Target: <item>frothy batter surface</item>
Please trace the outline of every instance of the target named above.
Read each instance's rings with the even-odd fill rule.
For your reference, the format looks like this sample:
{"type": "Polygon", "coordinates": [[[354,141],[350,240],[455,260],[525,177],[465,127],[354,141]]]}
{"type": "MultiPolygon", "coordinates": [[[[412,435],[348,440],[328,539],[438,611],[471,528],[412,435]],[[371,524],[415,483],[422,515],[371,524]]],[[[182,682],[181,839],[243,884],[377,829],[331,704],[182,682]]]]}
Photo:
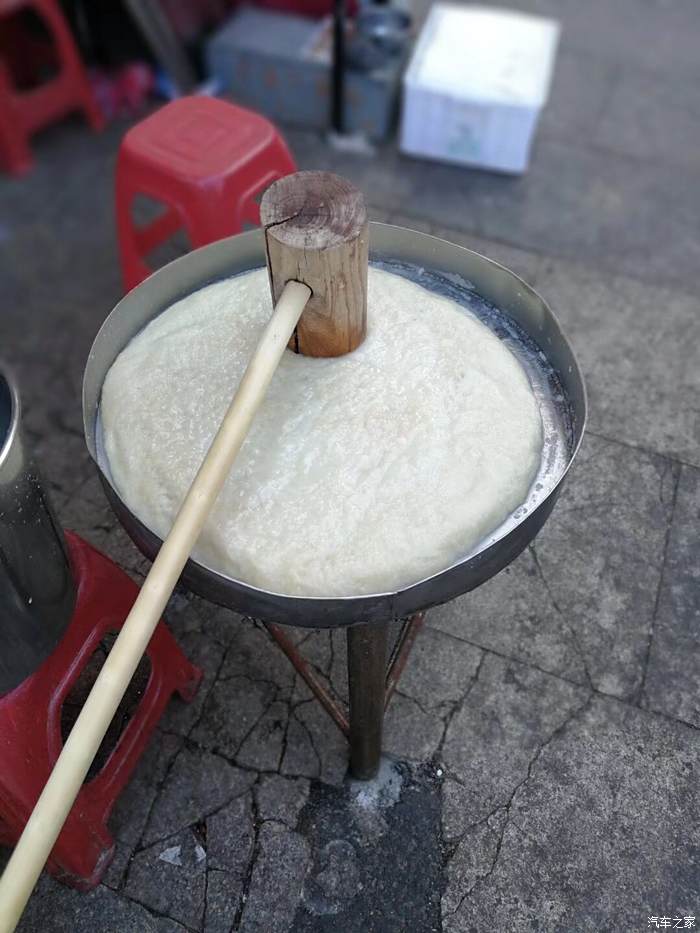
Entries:
{"type": "MultiPolygon", "coordinates": [[[[399,276],[369,268],[368,337],[354,353],[334,359],[309,358],[286,351],[265,400],[192,556],[211,568],[261,588],[291,595],[356,595],[398,589],[442,569],[469,552],[525,500],[541,461],[542,427],[537,404],[520,363],[489,329],[453,303],[399,276]]],[[[123,500],[150,529],[164,537],[222,419],[271,311],[267,271],[262,269],[206,287],[173,305],[135,337],[113,364],[104,383],[101,406],[105,445],[114,483],[123,500]]]]}

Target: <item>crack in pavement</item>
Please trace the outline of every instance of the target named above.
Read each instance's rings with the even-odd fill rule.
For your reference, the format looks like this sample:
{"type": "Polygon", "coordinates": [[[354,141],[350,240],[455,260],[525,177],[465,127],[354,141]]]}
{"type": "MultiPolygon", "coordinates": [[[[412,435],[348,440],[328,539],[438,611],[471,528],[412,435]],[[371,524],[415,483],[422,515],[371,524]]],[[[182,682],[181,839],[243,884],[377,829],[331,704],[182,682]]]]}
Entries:
{"type": "MultiPolygon", "coordinates": [[[[188,823],[180,825],[176,828],[167,832],[165,835],[157,837],[147,844],[134,850],[134,855],[139,854],[167,841],[176,835],[187,830],[192,830],[201,823],[216,815],[227,807],[236,800],[252,792],[253,787],[257,785],[257,780],[244,789],[234,794],[222,803],[211,809],[204,812],[188,823]]],[[[234,766],[232,762],[222,756],[212,752],[209,753],[234,766]]],[[[253,772],[259,775],[261,772],[253,772]]]]}
{"type": "Polygon", "coordinates": [[[554,596],[549,583],[544,574],[534,543],[531,543],[528,547],[533,559],[538,574],[544,586],[552,606],[555,610],[569,634],[573,643],[574,649],[581,662],[589,689],[594,690],[595,686],[590,673],[585,655],[580,643],[576,632],[569,622],[554,596]]]}
{"type": "Polygon", "coordinates": [[[146,912],[157,919],[161,919],[169,921],[172,923],[177,923],[190,933],[201,933],[201,927],[198,929],[190,926],[181,920],[177,920],[166,914],[158,911],[151,906],[143,902],[136,897],[130,896],[124,894],[120,896],[120,900],[124,900],[130,903],[136,904],[146,910],[146,912]]]}
{"type": "Polygon", "coordinates": [[[592,690],[583,703],[571,712],[557,728],[542,742],[537,747],[528,764],[525,776],[517,783],[506,802],[493,809],[490,814],[473,824],[475,826],[480,825],[493,816],[500,810],[504,811],[506,817],[497,839],[495,851],[491,864],[485,873],[478,875],[474,882],[460,899],[456,908],[448,913],[450,917],[459,912],[467,899],[477,887],[487,880],[496,869],[500,856],[506,831],[511,822],[511,809],[517,794],[529,781],[535,766],[545,749],[564,733],[571,723],[586,712],[595,697],[592,690]]]}
{"type": "MultiPolygon", "coordinates": [[[[269,713],[270,709],[278,702],[284,703],[287,701],[278,699],[280,692],[284,689],[276,685],[275,690],[270,699],[260,714],[247,731],[239,742],[233,755],[234,761],[237,760],[246,742],[269,713]]],[[[243,677],[253,683],[252,679],[243,677]]]]}
{"type": "Polygon", "coordinates": [[[434,718],[436,717],[443,721],[451,713],[448,711],[442,716],[436,711],[430,711],[416,698],[402,691],[397,687],[394,691],[394,695],[398,696],[407,701],[411,702],[420,710],[422,714],[428,718],[434,718]]]}
{"type": "Polygon", "coordinates": [[[511,664],[523,666],[575,687],[585,686],[597,696],[642,711],[647,714],[687,727],[695,731],[700,731],[700,726],[692,722],[670,714],[664,711],[641,706],[634,702],[628,697],[606,692],[595,686],[590,687],[565,675],[543,668],[536,664],[473,641],[438,629],[443,635],[478,649],[486,654],[499,658],[511,664]]]}
{"type": "MultiPolygon", "coordinates": [[[[292,713],[291,699],[288,698],[284,701],[287,708],[287,713],[277,766],[277,772],[281,774],[282,765],[287,751],[287,745],[289,729],[289,725],[292,713]]],[[[292,686],[292,695],[293,695],[297,680],[298,675],[295,674],[294,680],[292,686]]]]}
{"type": "MultiPolygon", "coordinates": [[[[646,699],[645,690],[657,618],[666,574],[666,570],[671,534],[675,518],[681,470],[679,466],[673,464],[671,468],[674,472],[674,481],[662,555],[659,578],[643,661],[641,681],[632,702],[641,709],[646,699]]],[[[660,498],[663,504],[662,492],[663,484],[667,471],[663,472],[661,479],[660,498]]]]}
{"type": "MultiPolygon", "coordinates": [[[[198,715],[184,736],[178,735],[181,740],[180,746],[173,755],[162,778],[158,783],[156,791],[150,805],[140,834],[136,844],[129,858],[119,889],[123,893],[128,883],[131,867],[135,854],[144,849],[143,840],[157,802],[160,798],[176,761],[182,752],[192,733],[201,721],[207,701],[215,685],[228,653],[228,650],[222,652],[221,658],[209,688],[204,698],[198,715]]],[[[174,921],[173,917],[167,918],[174,921]]],[[[202,683],[200,690],[204,687],[202,683]]]]}
{"type": "MultiPolygon", "coordinates": [[[[314,779],[321,780],[323,769],[322,760],[313,738],[312,731],[302,719],[296,715],[297,706],[292,712],[295,720],[307,735],[312,750],[316,759],[318,768],[318,772],[314,779]]],[[[298,707],[306,703],[314,702],[314,698],[299,702],[298,707]]],[[[299,775],[302,776],[309,776],[307,775],[299,775]]]]}
{"type": "Polygon", "coordinates": [[[436,763],[439,763],[443,750],[448,730],[455,716],[460,712],[479,678],[487,652],[483,649],[479,649],[481,653],[476,669],[463,694],[454,704],[452,710],[447,713],[443,721],[443,730],[437,747],[431,759],[436,763]]]}
{"type": "Polygon", "coordinates": [[[262,823],[255,792],[251,793],[252,803],[251,805],[253,817],[252,823],[253,827],[253,842],[245,877],[242,884],[240,897],[233,923],[230,929],[229,933],[239,930],[245,908],[250,890],[254,869],[258,858],[260,841],[259,836],[262,823]]]}

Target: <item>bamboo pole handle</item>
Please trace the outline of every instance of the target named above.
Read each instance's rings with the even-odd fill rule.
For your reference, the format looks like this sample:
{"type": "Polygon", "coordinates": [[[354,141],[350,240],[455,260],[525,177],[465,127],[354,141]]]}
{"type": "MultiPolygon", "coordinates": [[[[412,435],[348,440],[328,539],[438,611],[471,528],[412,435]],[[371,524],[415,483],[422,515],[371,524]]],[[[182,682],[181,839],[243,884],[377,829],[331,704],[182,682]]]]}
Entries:
{"type": "Polygon", "coordinates": [[[39,798],[0,881],[0,933],[12,933],[81,787],[90,765],[124,694],[244,440],[290,338],[311,295],[311,288],[296,281],[290,281],[286,285],[245,372],[230,406],[130,612],[74,725],[52,772],[39,798]]]}

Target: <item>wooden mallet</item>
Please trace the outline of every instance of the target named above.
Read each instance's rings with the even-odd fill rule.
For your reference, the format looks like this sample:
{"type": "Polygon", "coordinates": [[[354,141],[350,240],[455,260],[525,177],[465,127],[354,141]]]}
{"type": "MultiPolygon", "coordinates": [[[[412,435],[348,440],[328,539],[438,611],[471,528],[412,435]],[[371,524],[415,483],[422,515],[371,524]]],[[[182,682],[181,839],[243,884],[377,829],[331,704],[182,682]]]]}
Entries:
{"type": "Polygon", "coordinates": [[[12,933],[73,804],[98,749],[247,434],[286,347],[314,356],[335,356],[354,350],[363,340],[366,328],[368,226],[362,194],[344,179],[322,172],[302,172],[277,181],[264,195],[261,210],[274,308],[229,408],[131,610],[101,670],[28,821],[0,881],[0,933],[12,933]]]}

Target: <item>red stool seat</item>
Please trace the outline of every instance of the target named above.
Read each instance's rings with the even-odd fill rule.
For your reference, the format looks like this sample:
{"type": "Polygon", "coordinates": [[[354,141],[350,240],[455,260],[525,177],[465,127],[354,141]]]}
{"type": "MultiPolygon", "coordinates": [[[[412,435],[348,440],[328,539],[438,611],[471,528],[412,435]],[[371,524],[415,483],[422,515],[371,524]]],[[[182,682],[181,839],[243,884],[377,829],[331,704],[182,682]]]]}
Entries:
{"type": "Polygon", "coordinates": [[[126,290],[133,288],[152,272],[144,260],[148,253],[182,227],[186,229],[193,246],[198,247],[241,231],[246,224],[259,225],[259,197],[265,188],[275,180],[297,170],[283,138],[270,122],[258,114],[218,99],[206,97],[185,97],[169,103],[131,129],[124,137],[119,152],[116,177],[116,212],[123,277],[126,290]],[[142,194],[165,205],[165,212],[145,227],[137,227],[132,218],[133,200],[142,194]]]}
{"type": "MultiPolygon", "coordinates": [[[[27,90],[20,90],[14,86],[9,67],[0,59],[0,160],[9,171],[15,174],[22,174],[30,169],[33,161],[28,141],[34,132],[76,110],[82,110],[92,128],[99,131],[105,123],[96,104],[77,48],[57,0],[0,0],[0,17],[6,17],[30,8],[39,15],[49,32],[59,73],[42,84],[27,90]]],[[[21,41],[21,31],[16,29],[12,31],[13,42],[21,41]]],[[[22,56],[21,50],[13,47],[12,52],[15,59],[22,56]]]]}
{"type": "MultiPolygon", "coordinates": [[[[122,570],[80,538],[69,532],[65,533],[77,590],[76,606],[69,625],[60,642],[46,661],[14,690],[0,698],[0,844],[15,844],[61,751],[61,709],[71,689],[106,634],[119,630],[138,594],[138,587],[122,570]]],[[[185,701],[193,698],[203,675],[187,659],[161,621],[146,650],[151,667],[148,683],[138,706],[100,772],[81,789],[48,860],[48,871],[76,888],[89,889],[97,884],[114,854],[114,844],[107,827],[108,816],[137,763],[172,693],[176,690],[185,701]]]]}

